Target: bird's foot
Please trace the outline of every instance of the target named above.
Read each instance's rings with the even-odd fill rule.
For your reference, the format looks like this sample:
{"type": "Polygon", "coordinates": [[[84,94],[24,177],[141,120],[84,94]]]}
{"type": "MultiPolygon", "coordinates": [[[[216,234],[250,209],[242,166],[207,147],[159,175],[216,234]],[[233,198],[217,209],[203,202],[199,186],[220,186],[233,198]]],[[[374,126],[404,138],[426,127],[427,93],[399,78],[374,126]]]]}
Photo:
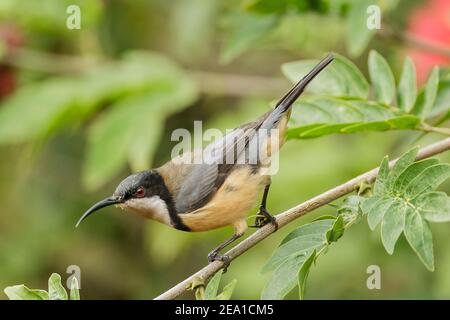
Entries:
{"type": "Polygon", "coordinates": [[[261,207],[260,207],[255,220],[255,227],[260,228],[264,226],[269,223],[270,223],[275,226],[274,232],[278,230],[278,223],[275,218],[275,217],[270,214],[265,208],[261,207]]]}
{"type": "Polygon", "coordinates": [[[223,263],[223,273],[225,273],[231,262],[231,260],[229,256],[225,254],[222,254],[217,251],[214,250],[209,253],[207,257],[210,264],[211,263],[215,261],[222,261],[223,263]]]}

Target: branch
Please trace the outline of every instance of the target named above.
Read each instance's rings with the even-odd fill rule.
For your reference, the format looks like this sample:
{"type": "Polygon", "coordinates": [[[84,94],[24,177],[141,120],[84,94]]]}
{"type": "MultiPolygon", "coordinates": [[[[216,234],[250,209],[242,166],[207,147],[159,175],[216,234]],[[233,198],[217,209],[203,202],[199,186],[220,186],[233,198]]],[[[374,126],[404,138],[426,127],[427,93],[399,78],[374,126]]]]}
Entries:
{"type": "MultiPolygon", "coordinates": [[[[252,75],[223,73],[194,70],[185,70],[198,84],[201,92],[208,95],[223,95],[239,97],[257,96],[270,97],[281,95],[290,84],[287,79],[279,77],[258,76],[252,75]]],[[[8,65],[18,68],[52,74],[81,74],[94,67],[105,63],[109,61],[104,58],[89,58],[78,56],[52,53],[24,48],[8,48],[8,52],[1,62],[8,65]]]]}
{"type": "MultiPolygon", "coordinates": [[[[340,198],[341,197],[354,191],[356,186],[358,186],[361,182],[366,181],[370,183],[374,181],[378,173],[378,168],[375,168],[317,196],[286,211],[276,216],[276,219],[280,229],[296,219],[316,209],[340,198]]],[[[223,262],[219,261],[214,261],[186,279],[154,299],[161,300],[174,299],[186,291],[188,286],[194,278],[199,277],[206,281],[208,279],[223,267],[223,262]]],[[[269,224],[259,229],[226,253],[230,258],[231,261],[235,259],[273,233],[273,226],[269,224]]],[[[448,138],[427,146],[419,151],[416,160],[420,160],[441,153],[450,149],[450,138],[448,138]]],[[[389,162],[391,168],[398,159],[389,162]]]]}
{"type": "Polygon", "coordinates": [[[425,123],[423,123],[421,127],[417,128],[420,130],[426,133],[431,133],[431,132],[445,135],[450,136],[450,130],[449,128],[441,127],[437,127],[431,126],[425,123]]]}
{"type": "Polygon", "coordinates": [[[95,65],[100,61],[97,59],[90,59],[78,56],[58,54],[24,48],[16,48],[12,47],[7,49],[7,53],[1,62],[2,63],[18,68],[53,74],[78,74],[84,72],[95,65]]]}
{"type": "Polygon", "coordinates": [[[381,37],[386,38],[398,43],[399,42],[409,47],[416,48],[434,54],[446,57],[450,57],[450,47],[444,46],[438,43],[425,40],[407,32],[400,32],[388,27],[379,30],[378,33],[381,37]]]}
{"type": "Polygon", "coordinates": [[[188,72],[196,81],[199,85],[201,92],[210,95],[226,95],[240,97],[256,96],[271,97],[277,96],[283,93],[290,84],[290,83],[287,79],[281,78],[262,76],[222,73],[188,70],[188,72]]]}

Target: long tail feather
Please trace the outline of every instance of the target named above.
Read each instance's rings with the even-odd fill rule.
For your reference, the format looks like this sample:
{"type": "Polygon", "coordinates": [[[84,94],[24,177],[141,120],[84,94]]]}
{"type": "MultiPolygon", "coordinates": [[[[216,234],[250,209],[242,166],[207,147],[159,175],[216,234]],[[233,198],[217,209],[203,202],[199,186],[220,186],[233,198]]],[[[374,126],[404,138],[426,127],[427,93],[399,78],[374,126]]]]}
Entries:
{"type": "Polygon", "coordinates": [[[280,99],[275,108],[262,124],[260,128],[269,129],[274,127],[285,113],[287,111],[303,92],[307,85],[327,66],[334,60],[334,56],[330,53],[323,59],[296,84],[285,96],[280,99]]]}
{"type": "Polygon", "coordinates": [[[334,60],[334,56],[330,53],[323,59],[307,74],[277,103],[277,107],[288,108],[294,103],[303,92],[307,85],[329,64],[334,60]]]}

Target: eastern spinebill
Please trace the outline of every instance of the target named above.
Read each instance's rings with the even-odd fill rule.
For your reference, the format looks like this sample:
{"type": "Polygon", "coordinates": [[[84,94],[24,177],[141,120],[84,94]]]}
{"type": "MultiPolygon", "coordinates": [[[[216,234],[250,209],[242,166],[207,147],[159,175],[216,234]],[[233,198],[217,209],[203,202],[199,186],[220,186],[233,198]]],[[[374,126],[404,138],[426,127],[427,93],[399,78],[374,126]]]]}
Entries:
{"type": "MultiPolygon", "coordinates": [[[[252,154],[261,149],[250,148],[258,138],[257,145],[268,150],[271,144],[271,132],[277,128],[277,148],[282,147],[292,105],[303,92],[306,86],[329,64],[333,61],[333,55],[329,54],[308,73],[283,97],[279,100],[274,109],[264,114],[254,121],[240,126],[227,133],[223,138],[213,142],[201,150],[204,159],[210,159],[201,163],[191,163],[175,158],[158,168],[133,174],[124,179],[118,186],[113,195],[97,203],[87,210],[78,221],[77,226],[86,218],[99,209],[112,205],[134,212],[145,218],[152,219],[183,231],[206,231],[229,225],[233,226],[235,230],[233,236],[218,246],[208,254],[208,261],[220,260],[229,263],[228,257],[220,253],[222,249],[243,235],[248,226],[246,220],[247,213],[254,205],[260,192],[263,194],[255,222],[256,228],[272,222],[274,231],[278,229],[277,220],[266,210],[266,202],[271,181],[270,175],[262,172],[264,160],[252,154]]],[[[193,159],[195,152],[182,155],[183,159],[193,159]]],[[[274,150],[267,151],[269,162],[274,150]]]]}

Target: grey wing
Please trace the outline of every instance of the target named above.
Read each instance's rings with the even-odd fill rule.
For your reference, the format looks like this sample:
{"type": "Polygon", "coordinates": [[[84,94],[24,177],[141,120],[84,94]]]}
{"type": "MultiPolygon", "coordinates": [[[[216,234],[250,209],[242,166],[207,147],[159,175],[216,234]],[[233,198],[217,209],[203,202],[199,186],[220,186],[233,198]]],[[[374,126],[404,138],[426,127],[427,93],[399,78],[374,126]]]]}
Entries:
{"type": "Polygon", "coordinates": [[[218,175],[218,165],[198,164],[193,167],[191,172],[183,182],[175,200],[175,207],[177,212],[181,213],[190,212],[198,208],[203,201],[207,199],[214,189],[218,175]]]}
{"type": "Polygon", "coordinates": [[[182,213],[194,211],[200,207],[214,194],[224,181],[230,169],[245,156],[245,150],[249,143],[256,134],[255,126],[259,125],[261,122],[254,122],[235,129],[227,134],[222,138],[210,144],[202,150],[202,162],[199,164],[194,164],[193,168],[181,185],[175,200],[175,205],[177,212],[182,213]]]}

